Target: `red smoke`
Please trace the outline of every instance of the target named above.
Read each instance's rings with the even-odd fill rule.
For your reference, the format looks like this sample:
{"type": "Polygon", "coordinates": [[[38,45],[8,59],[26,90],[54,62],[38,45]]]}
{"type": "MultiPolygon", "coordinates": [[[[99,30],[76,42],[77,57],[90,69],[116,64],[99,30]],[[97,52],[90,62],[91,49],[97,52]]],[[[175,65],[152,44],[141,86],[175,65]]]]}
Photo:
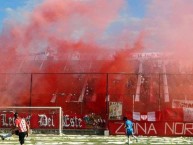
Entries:
{"type": "Polygon", "coordinates": [[[191,86],[192,79],[192,75],[186,75],[188,74],[192,74],[192,66],[193,43],[192,39],[193,35],[193,14],[192,16],[193,10],[193,1],[189,0],[171,0],[169,1],[158,0],[154,1],[151,1],[148,6],[147,13],[141,27],[143,28],[145,27],[146,32],[148,32],[145,38],[144,42],[146,47],[152,51],[164,52],[166,54],[172,54],[172,58],[168,58],[171,60],[171,64],[165,64],[169,66],[166,70],[166,73],[174,74],[170,76],[168,74],[167,76],[169,83],[169,89],[170,97],[176,99],[188,100],[192,100],[192,84],[191,86]],[[186,73],[182,75],[178,75],[182,73],[186,73]]]}
{"type": "Polygon", "coordinates": [[[149,37],[146,38],[146,45],[151,49],[157,51],[163,51],[166,53],[174,53],[176,57],[174,57],[178,60],[180,59],[184,60],[184,59],[189,61],[191,59],[192,61],[193,44],[192,39],[191,41],[193,34],[192,32],[193,30],[192,26],[193,22],[193,15],[192,17],[193,10],[193,1],[185,0],[171,0],[166,2],[161,0],[155,0],[157,1],[152,1],[149,6],[148,12],[145,19],[145,25],[148,32],[149,30],[149,37]]]}
{"type": "MultiPolygon", "coordinates": [[[[84,91],[83,87],[88,83],[93,82],[93,91],[90,95],[96,97],[96,103],[88,99],[86,101],[91,101],[86,109],[95,110],[99,113],[105,105],[104,102],[106,98],[107,81],[105,74],[101,75],[93,75],[77,74],[73,75],[65,74],[34,74],[31,79],[30,73],[90,73],[123,73],[133,72],[134,68],[134,64],[128,64],[128,60],[133,52],[141,52],[146,49],[154,51],[169,53],[174,53],[175,59],[182,59],[185,63],[189,63],[190,58],[192,61],[193,43],[192,39],[193,9],[193,1],[171,0],[166,2],[162,0],[150,1],[145,17],[136,22],[139,29],[132,30],[130,20],[126,29],[121,29],[119,34],[114,34],[112,41],[107,40],[107,44],[113,44],[116,49],[104,48],[103,39],[107,31],[112,23],[116,22],[120,15],[120,11],[124,8],[125,0],[45,0],[38,5],[30,12],[28,11],[21,17],[21,21],[17,21],[13,19],[9,19],[6,23],[0,36],[0,62],[1,60],[0,72],[5,73],[13,73],[11,76],[3,73],[1,77],[0,91],[1,95],[0,102],[5,105],[23,105],[27,106],[32,105],[57,105],[50,102],[53,94],[57,94],[56,104],[60,106],[68,107],[75,109],[68,112],[77,112],[82,109],[79,102],[75,108],[73,108],[74,103],[66,103],[71,99],[75,101],[80,98],[80,94],[84,91]],[[128,38],[136,37],[135,42],[130,42],[128,38]],[[14,73],[28,73],[17,76],[14,73]],[[32,79],[32,88],[29,87],[32,79]],[[99,103],[101,106],[94,106],[99,103]],[[65,95],[60,94],[65,93],[65,95]]],[[[118,81],[124,81],[123,85],[128,81],[128,77],[116,75],[109,76],[109,82],[118,81]]],[[[121,95],[125,90],[125,86],[117,85],[117,89],[121,95]]],[[[178,88],[178,90],[183,90],[183,88],[178,88]]]]}
{"type": "MultiPolygon", "coordinates": [[[[115,21],[120,11],[124,4],[123,0],[116,0],[106,1],[102,0],[90,1],[62,0],[45,0],[25,16],[25,21],[20,23],[13,20],[6,21],[7,26],[5,26],[0,38],[1,62],[2,60],[1,72],[22,73],[32,73],[36,72],[51,73],[59,73],[69,71],[72,73],[77,72],[87,72],[91,71],[89,68],[82,70],[82,69],[79,63],[72,64],[71,58],[77,53],[80,60],[87,65],[95,65],[94,60],[101,55],[103,60],[109,52],[113,54],[108,48],[106,49],[102,48],[97,42],[104,33],[111,23],[115,21]],[[55,59],[60,61],[52,61],[55,59]]],[[[6,105],[13,105],[14,100],[23,100],[27,102],[25,105],[36,104],[36,101],[46,105],[52,94],[62,91],[63,87],[60,86],[62,82],[58,83],[59,79],[57,74],[50,77],[46,75],[33,75],[33,82],[32,91],[28,83],[32,80],[29,74],[26,80],[22,79],[22,84],[28,84],[26,85],[22,85],[22,89],[19,89],[20,85],[14,85],[7,87],[11,89],[18,90],[14,95],[4,95],[1,100],[6,105]],[[30,92],[32,95],[32,100],[28,102],[30,92]],[[24,90],[29,90],[25,93],[23,93],[24,90]]],[[[91,70],[97,73],[104,72],[117,72],[120,68],[125,68],[126,62],[124,58],[130,56],[128,49],[123,52],[119,52],[116,56],[116,60],[110,63],[106,69],[100,69],[91,70]],[[115,66],[114,70],[111,66],[115,66]],[[123,54],[127,52],[129,54],[123,54]],[[120,63],[121,65],[117,67],[120,63]]],[[[100,85],[95,89],[97,94],[104,93],[104,88],[102,88],[103,80],[102,78],[96,83],[100,85]]],[[[66,91],[68,91],[74,87],[74,84],[69,84],[66,91]]],[[[70,76],[63,81],[67,83],[72,81],[70,76]]],[[[17,79],[13,78],[10,82],[17,82],[17,79]]],[[[129,71],[128,67],[127,69],[123,69],[123,71],[129,71]]]]}

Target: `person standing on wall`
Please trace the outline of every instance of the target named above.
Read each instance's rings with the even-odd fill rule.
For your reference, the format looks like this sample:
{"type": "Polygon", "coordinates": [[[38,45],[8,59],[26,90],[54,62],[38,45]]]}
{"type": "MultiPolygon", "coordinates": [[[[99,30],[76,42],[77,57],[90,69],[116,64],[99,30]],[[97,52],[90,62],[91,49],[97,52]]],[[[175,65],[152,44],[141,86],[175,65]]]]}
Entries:
{"type": "Polygon", "coordinates": [[[134,136],[133,127],[133,122],[132,121],[127,119],[127,117],[123,117],[124,125],[125,123],[126,134],[128,138],[128,142],[126,143],[131,144],[132,143],[130,137],[131,139],[131,136],[135,138],[136,140],[137,141],[138,141],[136,136],[134,136]]]}

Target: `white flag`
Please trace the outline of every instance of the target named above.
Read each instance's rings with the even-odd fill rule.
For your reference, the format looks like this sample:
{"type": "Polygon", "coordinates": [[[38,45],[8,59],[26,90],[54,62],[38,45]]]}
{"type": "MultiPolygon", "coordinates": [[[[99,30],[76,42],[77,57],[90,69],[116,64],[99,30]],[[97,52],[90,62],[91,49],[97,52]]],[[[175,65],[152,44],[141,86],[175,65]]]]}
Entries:
{"type": "Polygon", "coordinates": [[[148,121],[156,121],[155,112],[149,112],[147,113],[148,119],[148,121]]]}
{"type": "Polygon", "coordinates": [[[133,120],[141,121],[139,120],[141,120],[140,117],[140,112],[133,112],[133,120]]]}

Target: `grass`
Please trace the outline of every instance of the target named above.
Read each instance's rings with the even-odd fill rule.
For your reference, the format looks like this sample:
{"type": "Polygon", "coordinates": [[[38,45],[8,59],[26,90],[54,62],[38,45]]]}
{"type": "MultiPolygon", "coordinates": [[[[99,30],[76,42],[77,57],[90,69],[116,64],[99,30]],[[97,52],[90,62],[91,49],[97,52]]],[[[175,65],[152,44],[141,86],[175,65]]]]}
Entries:
{"type": "MultiPolygon", "coordinates": [[[[25,141],[25,145],[72,145],[110,145],[127,144],[125,143],[127,139],[126,136],[107,136],[87,135],[69,135],[61,134],[63,135],[47,134],[31,134],[25,141]]],[[[137,142],[132,138],[133,143],[131,143],[135,145],[146,144],[172,144],[193,144],[193,139],[190,137],[156,137],[152,136],[148,137],[144,136],[140,136],[139,138],[138,136],[138,142],[137,142]]],[[[13,145],[18,145],[18,136],[13,136],[9,138],[8,138],[3,141],[4,140],[0,140],[0,144],[13,145]]]]}

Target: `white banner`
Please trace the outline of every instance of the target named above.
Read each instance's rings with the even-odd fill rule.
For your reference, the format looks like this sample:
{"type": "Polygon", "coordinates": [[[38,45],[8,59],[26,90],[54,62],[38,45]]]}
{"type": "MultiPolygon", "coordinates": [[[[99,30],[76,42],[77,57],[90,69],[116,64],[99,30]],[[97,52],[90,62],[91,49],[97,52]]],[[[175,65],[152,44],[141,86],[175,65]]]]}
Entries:
{"type": "Polygon", "coordinates": [[[134,53],[133,52],[132,57],[137,59],[142,58],[160,58],[164,55],[162,53],[156,52],[153,52],[149,53],[134,53]]]}
{"type": "Polygon", "coordinates": [[[173,99],[172,104],[172,108],[193,108],[193,101],[191,100],[185,100],[173,99]]]}
{"type": "Polygon", "coordinates": [[[141,120],[140,117],[140,112],[133,112],[133,120],[140,121],[141,120]]]}
{"type": "Polygon", "coordinates": [[[156,117],[155,112],[148,112],[144,114],[142,114],[139,112],[133,112],[133,119],[137,121],[156,121],[156,117]]]}
{"type": "Polygon", "coordinates": [[[155,112],[148,112],[147,114],[148,118],[148,121],[156,121],[156,119],[155,112]]]}

